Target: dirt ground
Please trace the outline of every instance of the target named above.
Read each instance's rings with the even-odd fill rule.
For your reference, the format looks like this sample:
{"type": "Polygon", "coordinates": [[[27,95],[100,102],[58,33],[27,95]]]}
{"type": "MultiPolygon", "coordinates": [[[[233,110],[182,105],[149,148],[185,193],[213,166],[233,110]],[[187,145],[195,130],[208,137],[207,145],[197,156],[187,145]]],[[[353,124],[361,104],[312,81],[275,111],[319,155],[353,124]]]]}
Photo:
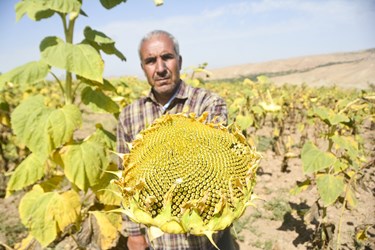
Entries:
{"type": "Polygon", "coordinates": [[[366,88],[371,84],[375,84],[375,49],[343,53],[338,53],[319,55],[305,56],[276,60],[265,62],[238,65],[216,69],[208,69],[212,74],[210,77],[211,80],[225,79],[230,79],[238,77],[246,77],[263,74],[268,75],[272,82],[278,85],[289,83],[297,84],[306,83],[310,86],[320,87],[321,86],[336,85],[345,88],[358,88],[356,89],[366,88]]]}
{"type": "MultiPolygon", "coordinates": [[[[305,191],[296,196],[289,194],[290,189],[293,188],[297,180],[301,181],[304,180],[300,159],[294,159],[289,162],[288,172],[281,172],[282,158],[269,150],[263,154],[263,158],[257,184],[254,192],[262,199],[255,202],[256,207],[249,207],[239,222],[246,223],[240,233],[237,241],[241,250],[252,249],[272,249],[276,250],[291,249],[310,249],[315,226],[305,223],[302,214],[312,206],[317,197],[317,191],[313,189],[305,191]]],[[[361,190],[357,196],[359,201],[357,207],[351,211],[345,210],[343,217],[342,228],[341,243],[343,244],[341,249],[356,249],[354,246],[354,236],[356,229],[368,224],[374,225],[375,203],[374,195],[375,181],[375,174],[373,166],[368,173],[368,191],[361,190]]],[[[331,215],[330,221],[334,223],[338,223],[341,207],[334,207],[329,210],[327,214],[331,215]]],[[[375,227],[368,231],[371,237],[368,249],[375,249],[375,227]]]]}
{"type": "MultiPolygon", "coordinates": [[[[263,158],[260,165],[257,182],[254,192],[261,198],[255,202],[255,207],[249,207],[241,218],[234,225],[233,233],[237,238],[238,248],[242,250],[260,249],[279,250],[308,249],[310,248],[315,226],[304,223],[302,214],[312,206],[317,196],[316,190],[312,189],[303,192],[295,196],[288,193],[294,186],[296,182],[304,180],[300,159],[296,158],[289,160],[287,171],[281,172],[282,158],[269,149],[262,153],[263,158]]],[[[343,249],[375,249],[375,201],[374,197],[375,189],[375,175],[374,166],[367,168],[367,186],[368,190],[358,189],[358,206],[351,211],[345,210],[343,215],[341,241],[343,249]],[[366,247],[354,248],[354,236],[358,229],[370,224],[373,226],[368,231],[369,240],[366,247]]],[[[21,195],[16,195],[6,199],[0,199],[0,242],[11,246],[25,235],[25,231],[19,220],[17,208],[21,195]]],[[[340,213],[342,207],[333,207],[328,212],[330,221],[337,225],[340,213]]],[[[368,139],[375,141],[375,136],[373,132],[369,130],[368,139]]]]}
{"type": "MultiPolygon", "coordinates": [[[[317,190],[313,188],[305,190],[297,195],[293,195],[289,192],[296,185],[296,181],[302,181],[306,179],[302,169],[302,162],[299,157],[288,159],[286,171],[282,171],[283,165],[283,157],[276,154],[269,149],[262,153],[263,158],[261,162],[254,192],[261,198],[255,202],[255,207],[249,207],[244,214],[234,226],[240,228],[237,241],[240,250],[255,249],[281,250],[286,249],[311,249],[316,223],[310,223],[308,213],[318,197],[317,190]]],[[[369,163],[365,169],[364,187],[358,187],[356,196],[359,205],[350,210],[342,208],[341,204],[336,207],[328,207],[328,222],[333,223],[336,227],[334,238],[334,242],[336,242],[340,216],[343,210],[341,226],[340,247],[332,249],[375,249],[375,143],[375,132],[368,123],[362,127],[362,135],[365,140],[365,148],[369,155],[367,159],[369,163]],[[365,245],[355,245],[355,236],[358,231],[370,225],[367,235],[369,238],[365,245]]],[[[294,148],[296,156],[300,154],[299,148],[294,148]]],[[[270,134],[267,129],[259,134],[270,134]]],[[[292,138],[297,135],[291,134],[292,138]]]]}
{"type": "MultiPolygon", "coordinates": [[[[238,248],[242,250],[262,249],[271,250],[277,250],[310,249],[315,226],[304,222],[303,216],[314,203],[317,198],[317,191],[313,189],[307,190],[297,195],[291,195],[289,191],[294,187],[297,181],[304,181],[301,160],[297,158],[289,159],[287,171],[282,172],[282,157],[275,154],[270,148],[261,153],[263,157],[260,165],[257,182],[254,192],[261,198],[254,202],[256,207],[250,206],[241,218],[234,225],[233,233],[237,238],[238,248]]],[[[342,223],[341,244],[340,249],[375,249],[375,169],[373,165],[366,168],[366,181],[367,191],[359,187],[357,192],[358,203],[357,207],[351,210],[344,210],[342,223]],[[359,229],[363,229],[366,225],[370,225],[367,235],[369,238],[366,245],[356,247],[354,241],[355,235],[359,229]]],[[[20,222],[17,209],[21,194],[17,194],[6,199],[0,197],[0,249],[8,249],[1,244],[11,246],[25,236],[25,229],[20,222]]],[[[328,212],[329,221],[337,225],[341,211],[341,207],[331,207],[328,212]]],[[[375,132],[368,128],[366,133],[367,149],[374,151],[375,132]]],[[[84,123],[96,121],[98,117],[87,116],[84,123]]],[[[5,176],[0,176],[0,186],[4,187],[5,176]]],[[[104,127],[114,126],[114,122],[105,119],[108,124],[104,127]]],[[[78,132],[77,136],[84,136],[78,132]]],[[[82,128],[85,130],[90,128],[82,128]]]]}

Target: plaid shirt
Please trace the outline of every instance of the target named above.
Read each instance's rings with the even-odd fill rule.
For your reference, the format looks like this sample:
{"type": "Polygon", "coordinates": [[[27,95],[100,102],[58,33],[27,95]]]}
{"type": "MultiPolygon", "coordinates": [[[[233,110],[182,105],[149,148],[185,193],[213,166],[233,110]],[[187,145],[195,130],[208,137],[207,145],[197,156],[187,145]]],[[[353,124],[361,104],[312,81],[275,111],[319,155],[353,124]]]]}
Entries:
{"type": "MultiPolygon", "coordinates": [[[[148,95],[137,100],[123,109],[120,115],[117,130],[117,151],[121,153],[128,153],[129,149],[126,145],[134,140],[135,136],[153,122],[157,118],[166,113],[173,114],[184,112],[188,113],[193,112],[199,116],[204,112],[208,111],[207,121],[211,121],[214,117],[218,118],[214,121],[227,121],[227,109],[225,101],[217,95],[207,90],[199,88],[194,88],[181,81],[180,86],[176,93],[174,98],[166,109],[156,101],[152,91],[148,95]]],[[[165,234],[149,243],[152,249],[174,250],[189,249],[215,249],[206,236],[197,236],[185,234],[165,234]]],[[[143,226],[130,221],[128,217],[124,216],[124,225],[126,232],[129,236],[141,235],[144,231],[143,226]]],[[[224,232],[219,232],[213,236],[216,243],[224,232]]],[[[123,169],[120,163],[118,168],[123,169]]]]}

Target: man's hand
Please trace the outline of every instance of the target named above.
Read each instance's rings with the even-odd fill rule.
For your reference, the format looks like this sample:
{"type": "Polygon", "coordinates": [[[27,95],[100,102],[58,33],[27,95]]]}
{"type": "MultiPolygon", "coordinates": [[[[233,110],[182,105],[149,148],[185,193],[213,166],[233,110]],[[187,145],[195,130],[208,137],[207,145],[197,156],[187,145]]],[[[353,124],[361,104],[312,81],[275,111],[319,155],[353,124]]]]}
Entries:
{"type": "Polygon", "coordinates": [[[127,241],[127,245],[129,250],[143,250],[148,249],[148,245],[147,243],[144,235],[141,235],[137,236],[129,236],[127,241]]]}

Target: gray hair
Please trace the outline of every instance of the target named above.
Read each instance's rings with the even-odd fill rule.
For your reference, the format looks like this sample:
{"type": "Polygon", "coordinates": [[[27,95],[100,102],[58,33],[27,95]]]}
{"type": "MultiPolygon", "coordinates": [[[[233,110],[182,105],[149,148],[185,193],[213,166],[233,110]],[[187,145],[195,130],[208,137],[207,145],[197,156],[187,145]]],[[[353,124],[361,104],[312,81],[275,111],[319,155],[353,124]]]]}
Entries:
{"type": "Polygon", "coordinates": [[[173,43],[175,53],[179,56],[179,45],[178,41],[173,35],[166,31],[162,30],[153,30],[145,35],[141,40],[139,44],[138,51],[139,57],[141,60],[141,47],[143,43],[155,36],[164,35],[165,35],[171,39],[173,43]]]}

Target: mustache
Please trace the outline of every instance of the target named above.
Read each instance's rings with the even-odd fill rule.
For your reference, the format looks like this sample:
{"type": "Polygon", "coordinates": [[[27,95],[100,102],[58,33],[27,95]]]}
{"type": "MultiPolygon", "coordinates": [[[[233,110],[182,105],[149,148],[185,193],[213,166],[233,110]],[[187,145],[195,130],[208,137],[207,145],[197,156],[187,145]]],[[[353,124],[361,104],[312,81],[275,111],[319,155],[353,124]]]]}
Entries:
{"type": "Polygon", "coordinates": [[[154,77],[155,82],[156,81],[165,80],[167,80],[171,78],[168,76],[164,76],[166,77],[154,77]]]}

